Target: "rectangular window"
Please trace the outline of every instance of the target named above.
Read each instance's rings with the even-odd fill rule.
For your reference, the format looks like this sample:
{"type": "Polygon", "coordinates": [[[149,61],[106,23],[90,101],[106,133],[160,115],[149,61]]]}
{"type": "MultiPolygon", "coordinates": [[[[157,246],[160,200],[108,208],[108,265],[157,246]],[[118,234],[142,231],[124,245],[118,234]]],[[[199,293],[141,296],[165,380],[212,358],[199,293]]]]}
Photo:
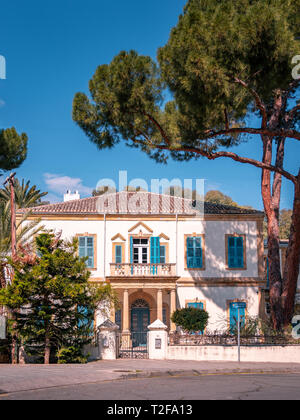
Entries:
{"type": "Polygon", "coordinates": [[[203,302],[189,302],[187,305],[187,307],[192,307],[198,309],[204,309],[204,307],[203,302]]]}
{"type": "MultiPolygon", "coordinates": [[[[229,315],[230,331],[231,333],[235,333],[237,331],[238,325],[238,309],[235,302],[231,302],[229,308],[229,315]]],[[[239,309],[240,321],[240,325],[243,326],[245,325],[245,308],[241,308],[239,309]]]]}
{"type": "Polygon", "coordinates": [[[166,246],[162,245],[160,247],[160,262],[161,264],[165,264],[166,262],[166,246]]]}
{"type": "Polygon", "coordinates": [[[200,237],[188,237],[186,241],[187,257],[187,268],[203,268],[203,259],[202,242],[202,238],[200,237]]]}
{"type": "Polygon", "coordinates": [[[88,257],[86,264],[88,268],[94,268],[94,237],[86,236],[80,236],[79,239],[79,256],[82,257],[88,257]]]}
{"type": "Polygon", "coordinates": [[[240,236],[228,236],[228,268],[244,268],[244,237],[240,236]]]}
{"type": "Polygon", "coordinates": [[[122,246],[120,245],[116,245],[115,248],[115,263],[120,264],[122,263],[122,246]]]}

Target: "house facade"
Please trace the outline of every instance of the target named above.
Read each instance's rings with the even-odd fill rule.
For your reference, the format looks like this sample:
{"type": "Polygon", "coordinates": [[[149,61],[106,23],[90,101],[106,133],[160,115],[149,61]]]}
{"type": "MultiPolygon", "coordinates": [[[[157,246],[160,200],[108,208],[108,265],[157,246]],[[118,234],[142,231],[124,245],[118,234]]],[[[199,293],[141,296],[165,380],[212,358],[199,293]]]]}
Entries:
{"type": "MultiPolygon", "coordinates": [[[[204,203],[203,211],[191,200],[145,192],[122,192],[69,201],[67,196],[65,202],[32,208],[30,219],[39,217],[44,228],[62,233],[62,239],[69,239],[77,235],[79,241],[79,255],[88,257],[87,265],[91,273],[91,281],[96,283],[107,282],[116,290],[120,303],[120,310],[110,309],[110,319],[118,324],[123,335],[139,331],[146,332],[148,325],[158,319],[164,322],[170,331],[175,331],[176,327],[171,320],[171,315],[176,309],[190,306],[206,309],[209,314],[208,330],[224,330],[232,323],[236,315],[233,303],[240,300],[246,303],[244,315],[256,316],[265,314],[264,292],[266,284],[264,270],[263,213],[258,211],[204,203]]],[[[100,325],[104,320],[100,310],[95,315],[95,326],[100,325]]],[[[27,209],[22,209],[16,214],[20,216],[27,209]]]]}

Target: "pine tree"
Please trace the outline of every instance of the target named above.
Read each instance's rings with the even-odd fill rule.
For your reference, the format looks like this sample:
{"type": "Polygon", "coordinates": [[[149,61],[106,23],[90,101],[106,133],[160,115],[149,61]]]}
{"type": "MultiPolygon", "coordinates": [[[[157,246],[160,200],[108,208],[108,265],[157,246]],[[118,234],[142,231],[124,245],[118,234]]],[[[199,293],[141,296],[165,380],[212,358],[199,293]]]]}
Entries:
{"type": "Polygon", "coordinates": [[[9,307],[15,313],[14,328],[22,346],[28,354],[38,356],[43,359],[45,364],[50,363],[50,356],[55,358],[59,349],[73,347],[81,351],[84,345],[92,342],[94,313],[100,302],[108,302],[116,299],[109,285],[94,286],[89,281],[90,274],[85,263],[86,258],[80,258],[77,253],[78,243],[76,238],[70,242],[61,240],[52,233],[42,233],[36,237],[36,258],[31,260],[19,258],[16,262],[11,262],[15,271],[13,282],[4,289],[0,290],[0,303],[9,307]]]}

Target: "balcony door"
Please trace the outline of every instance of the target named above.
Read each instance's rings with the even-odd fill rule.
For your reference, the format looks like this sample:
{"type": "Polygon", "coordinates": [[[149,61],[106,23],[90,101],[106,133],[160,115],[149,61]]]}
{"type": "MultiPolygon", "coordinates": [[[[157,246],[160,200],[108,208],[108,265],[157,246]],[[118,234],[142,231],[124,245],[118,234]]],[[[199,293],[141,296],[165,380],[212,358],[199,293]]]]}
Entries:
{"type": "Polygon", "coordinates": [[[133,238],[132,245],[133,259],[133,263],[136,264],[145,264],[149,263],[149,240],[144,238],[141,239],[133,238]]]}

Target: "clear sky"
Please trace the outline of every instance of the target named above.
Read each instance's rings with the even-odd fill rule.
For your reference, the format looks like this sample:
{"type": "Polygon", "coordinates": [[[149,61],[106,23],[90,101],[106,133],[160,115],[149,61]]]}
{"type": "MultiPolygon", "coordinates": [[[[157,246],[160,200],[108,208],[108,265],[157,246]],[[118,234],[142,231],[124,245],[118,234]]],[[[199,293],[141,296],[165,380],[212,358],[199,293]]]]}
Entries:
{"type": "MultiPolygon", "coordinates": [[[[98,65],[108,63],[121,50],[133,49],[156,58],[157,48],[167,42],[170,30],[177,22],[186,0],[109,0],[53,0],[49,1],[31,0],[10,0],[1,5],[0,26],[0,54],[5,57],[7,65],[7,80],[0,80],[0,128],[15,126],[19,132],[26,132],[29,138],[28,158],[17,171],[17,177],[29,179],[41,189],[49,192],[48,200],[60,201],[66,189],[78,189],[82,196],[88,196],[101,178],[110,178],[118,180],[118,170],[128,170],[128,181],[134,178],[142,178],[149,182],[151,178],[204,178],[206,190],[217,189],[230,196],[240,204],[262,209],[260,190],[260,170],[228,159],[221,159],[211,162],[204,159],[184,163],[169,161],[168,165],[158,164],[139,151],[130,149],[121,145],[112,150],[100,151],[88,141],[83,132],[76,126],[71,117],[73,96],[78,91],[88,92],[88,83],[98,65]]],[[[300,144],[288,138],[285,168],[295,173],[299,166],[300,144]]],[[[242,155],[260,159],[262,154],[259,139],[252,137],[250,141],[238,147],[237,151],[242,155]]],[[[282,208],[291,208],[293,190],[290,182],[284,180],[282,195],[282,208]]]]}

